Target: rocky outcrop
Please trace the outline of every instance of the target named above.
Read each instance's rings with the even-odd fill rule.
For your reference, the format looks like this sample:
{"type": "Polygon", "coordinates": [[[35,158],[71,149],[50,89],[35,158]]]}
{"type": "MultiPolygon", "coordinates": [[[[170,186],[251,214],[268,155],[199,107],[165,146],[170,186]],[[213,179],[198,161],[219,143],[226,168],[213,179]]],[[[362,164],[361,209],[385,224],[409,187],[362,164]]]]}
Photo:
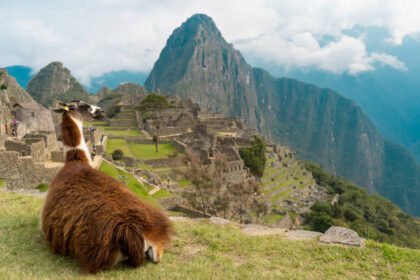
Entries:
{"type": "Polygon", "coordinates": [[[33,98],[47,108],[52,105],[52,102],[56,99],[66,102],[74,100],[82,100],[86,102],[91,102],[90,97],[83,87],[72,75],[69,69],[63,66],[62,62],[53,62],[40,70],[30,81],[28,85],[27,91],[31,94],[33,98]]]}
{"type": "Polygon", "coordinates": [[[353,230],[342,227],[333,226],[328,229],[320,238],[320,242],[331,244],[339,244],[351,246],[363,247],[366,241],[362,238],[353,230]]]}
{"type": "Polygon", "coordinates": [[[15,78],[9,75],[6,69],[0,67],[0,73],[2,73],[0,78],[3,84],[7,89],[0,90],[0,105],[7,105],[11,106],[16,103],[35,103],[34,99],[22,88],[20,87],[15,78]]]}

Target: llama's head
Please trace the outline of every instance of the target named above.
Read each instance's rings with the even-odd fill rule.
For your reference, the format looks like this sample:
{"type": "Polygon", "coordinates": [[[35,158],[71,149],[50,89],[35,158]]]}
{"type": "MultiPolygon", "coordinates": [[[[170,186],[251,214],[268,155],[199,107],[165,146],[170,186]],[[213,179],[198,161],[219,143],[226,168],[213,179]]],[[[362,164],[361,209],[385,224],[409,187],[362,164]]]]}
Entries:
{"type": "MultiPolygon", "coordinates": [[[[96,106],[80,101],[74,101],[68,104],[64,103],[59,103],[61,107],[53,111],[57,113],[62,113],[61,134],[62,139],[64,144],[69,147],[84,151],[85,155],[89,161],[90,159],[89,153],[83,135],[83,121],[95,119],[100,119],[104,117],[104,111],[100,108],[96,106]]],[[[72,155],[72,158],[77,157],[78,154],[76,150],[76,155],[72,155]]]]}
{"type": "Polygon", "coordinates": [[[54,109],[54,112],[58,113],[62,113],[67,115],[79,121],[83,121],[95,119],[102,119],[104,116],[104,111],[100,107],[83,102],[83,101],[76,100],[67,104],[59,101],[60,108],[54,109]]]}

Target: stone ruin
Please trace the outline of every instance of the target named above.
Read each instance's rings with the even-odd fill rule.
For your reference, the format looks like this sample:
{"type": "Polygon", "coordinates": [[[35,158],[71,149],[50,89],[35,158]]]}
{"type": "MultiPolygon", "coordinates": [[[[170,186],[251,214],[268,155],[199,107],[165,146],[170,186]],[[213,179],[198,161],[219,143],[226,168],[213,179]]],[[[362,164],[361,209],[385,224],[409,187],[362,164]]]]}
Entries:
{"type": "Polygon", "coordinates": [[[240,156],[239,151],[239,147],[235,141],[235,139],[231,137],[221,137],[208,131],[205,124],[198,124],[192,133],[182,135],[181,137],[176,138],[173,142],[175,148],[182,152],[187,152],[199,159],[202,165],[214,165],[217,159],[225,161],[226,166],[224,166],[223,174],[226,181],[233,183],[240,183],[250,176],[249,170],[245,166],[244,162],[240,156]]]}

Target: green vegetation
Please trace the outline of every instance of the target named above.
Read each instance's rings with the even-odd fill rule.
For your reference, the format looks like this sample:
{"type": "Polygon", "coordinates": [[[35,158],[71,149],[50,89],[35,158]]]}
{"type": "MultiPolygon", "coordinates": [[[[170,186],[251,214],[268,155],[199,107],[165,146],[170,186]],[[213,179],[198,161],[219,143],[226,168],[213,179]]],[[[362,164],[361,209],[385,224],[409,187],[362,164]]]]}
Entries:
{"type": "Polygon", "coordinates": [[[336,246],[328,246],[312,241],[288,241],[275,236],[252,237],[243,235],[236,227],[215,225],[202,221],[179,221],[174,224],[176,234],[171,247],[166,251],[161,263],[157,265],[147,262],[142,268],[132,269],[122,265],[95,275],[82,275],[76,262],[70,258],[52,254],[43,241],[39,228],[39,214],[42,203],[42,199],[24,195],[0,192],[0,279],[20,279],[123,279],[127,280],[134,279],[415,279],[420,273],[420,250],[400,248],[395,246],[368,241],[365,249],[336,246]]]}
{"type": "Polygon", "coordinates": [[[109,128],[105,128],[104,130],[103,128],[103,132],[108,135],[123,136],[143,136],[143,133],[137,128],[118,129],[109,128]]]}
{"type": "Polygon", "coordinates": [[[0,188],[3,188],[5,185],[5,180],[0,178],[0,188]]]}
{"type": "Polygon", "coordinates": [[[124,154],[122,150],[121,149],[117,149],[113,151],[112,154],[112,159],[115,160],[122,160],[124,156],[124,154]]]}
{"type": "Polygon", "coordinates": [[[108,154],[112,154],[113,151],[118,149],[122,150],[125,156],[130,157],[134,157],[127,143],[124,139],[108,139],[106,149],[106,153],[108,154]]]}
{"type": "Polygon", "coordinates": [[[171,143],[163,144],[159,144],[159,152],[156,152],[154,144],[144,144],[128,143],[123,139],[108,139],[106,150],[106,153],[111,154],[114,150],[118,149],[122,150],[125,156],[132,157],[143,160],[165,158],[170,156],[176,151],[171,143]]]}
{"type": "Polygon", "coordinates": [[[263,175],[266,162],[266,157],[265,153],[266,149],[266,145],[263,139],[258,136],[254,136],[254,138],[251,147],[243,147],[239,149],[240,155],[244,162],[246,167],[250,168],[251,172],[256,175],[260,177],[263,175]]]}
{"type": "Polygon", "coordinates": [[[37,187],[36,185],[36,189],[40,191],[40,192],[44,192],[48,191],[48,189],[49,185],[45,183],[43,183],[39,184],[37,187]]]}
{"type": "Polygon", "coordinates": [[[141,111],[154,110],[159,110],[164,109],[170,107],[170,105],[168,101],[164,96],[153,93],[148,95],[141,101],[141,102],[138,107],[141,111]]]}
{"type": "Polygon", "coordinates": [[[383,242],[391,243],[402,246],[407,246],[415,248],[420,248],[420,222],[416,220],[403,212],[394,204],[384,198],[377,195],[370,195],[364,190],[341,178],[329,175],[318,165],[311,163],[306,163],[307,169],[311,171],[318,184],[325,187],[332,194],[339,194],[338,202],[334,205],[327,203],[315,203],[312,207],[307,219],[313,230],[323,231],[330,225],[338,225],[351,228],[358,232],[363,237],[383,242]]]}
{"type": "Polygon", "coordinates": [[[129,143],[128,145],[132,152],[135,157],[139,159],[155,159],[168,157],[172,155],[175,151],[175,150],[172,144],[170,143],[163,144],[159,144],[159,150],[157,153],[154,144],[141,144],[129,143]]]}
{"type": "Polygon", "coordinates": [[[113,165],[107,162],[103,161],[101,165],[99,170],[104,173],[120,181],[125,184],[128,188],[140,198],[149,202],[153,204],[158,205],[157,201],[152,197],[148,193],[145,187],[139,183],[137,179],[131,174],[117,168],[113,165]]]}

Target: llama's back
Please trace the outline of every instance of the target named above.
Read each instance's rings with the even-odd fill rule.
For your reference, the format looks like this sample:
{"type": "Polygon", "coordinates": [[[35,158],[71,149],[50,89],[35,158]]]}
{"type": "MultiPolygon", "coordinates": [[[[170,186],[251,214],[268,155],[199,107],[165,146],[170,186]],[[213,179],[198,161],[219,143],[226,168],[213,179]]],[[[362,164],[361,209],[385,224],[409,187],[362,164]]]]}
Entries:
{"type": "Polygon", "coordinates": [[[121,253],[126,256],[128,265],[139,266],[144,261],[144,235],[152,236],[165,244],[169,242],[171,230],[169,221],[165,214],[159,210],[141,201],[130,192],[124,185],[110,177],[89,167],[77,169],[76,174],[61,174],[60,180],[55,179],[49,190],[43,211],[43,220],[42,225],[45,236],[53,251],[65,255],[70,255],[78,258],[84,269],[93,272],[113,266],[121,253]]]}

